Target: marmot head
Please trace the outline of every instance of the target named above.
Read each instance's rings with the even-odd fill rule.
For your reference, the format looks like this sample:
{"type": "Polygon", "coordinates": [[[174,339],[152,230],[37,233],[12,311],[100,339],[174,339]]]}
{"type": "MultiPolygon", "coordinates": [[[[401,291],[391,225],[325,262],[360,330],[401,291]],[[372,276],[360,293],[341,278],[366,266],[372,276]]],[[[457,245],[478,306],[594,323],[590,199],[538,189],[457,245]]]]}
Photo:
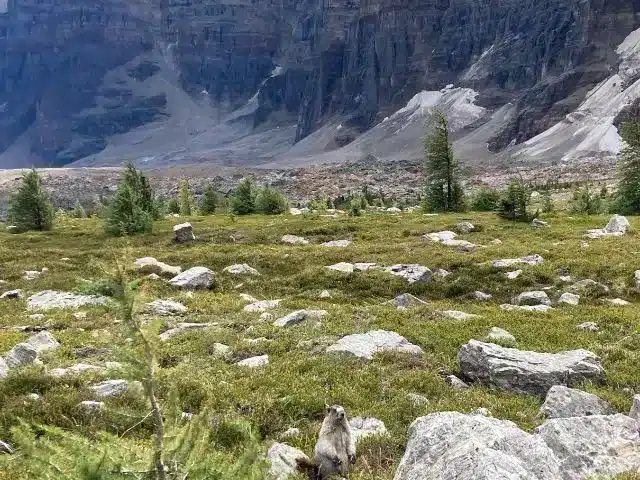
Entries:
{"type": "Polygon", "coordinates": [[[327,415],[331,420],[333,424],[341,423],[345,422],[347,418],[346,412],[343,406],[337,405],[333,405],[331,406],[327,406],[327,415]]]}

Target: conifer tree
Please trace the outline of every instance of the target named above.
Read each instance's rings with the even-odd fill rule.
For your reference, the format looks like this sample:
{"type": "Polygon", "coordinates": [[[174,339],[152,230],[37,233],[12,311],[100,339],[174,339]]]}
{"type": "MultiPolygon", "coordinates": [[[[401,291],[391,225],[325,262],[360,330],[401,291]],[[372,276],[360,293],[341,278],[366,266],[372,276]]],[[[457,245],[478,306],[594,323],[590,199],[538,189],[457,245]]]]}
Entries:
{"type": "Polygon", "coordinates": [[[256,209],[256,191],[250,178],[246,178],[235,190],[231,200],[231,209],[234,214],[239,215],[245,215],[255,213],[256,209]]]}
{"type": "Polygon", "coordinates": [[[205,186],[202,198],[201,198],[199,210],[202,215],[209,215],[215,213],[217,205],[217,196],[214,189],[212,185],[208,183],[205,186]]]}
{"type": "Polygon", "coordinates": [[[637,115],[629,118],[621,125],[621,136],[624,142],[624,146],[621,152],[619,160],[620,182],[612,204],[612,210],[616,213],[624,215],[635,215],[640,214],[640,119],[637,115]]]}
{"type": "Polygon", "coordinates": [[[167,209],[170,214],[179,214],[180,212],[180,206],[177,198],[172,198],[168,200],[167,209]]]}
{"type": "Polygon", "coordinates": [[[257,212],[267,215],[276,215],[286,213],[288,206],[288,202],[285,196],[278,190],[270,188],[264,188],[257,195],[255,203],[257,212]]]}
{"type": "Polygon", "coordinates": [[[87,216],[85,209],[82,206],[79,201],[76,201],[73,208],[72,212],[72,216],[75,218],[86,218],[87,216]]]}
{"type": "Polygon", "coordinates": [[[19,231],[26,231],[30,230],[47,231],[53,228],[54,211],[47,192],[44,188],[39,173],[34,169],[23,174],[22,181],[16,192],[11,197],[9,202],[8,219],[8,223],[17,226],[19,231]]]}
{"type": "Polygon", "coordinates": [[[458,165],[455,159],[449,137],[448,121],[442,113],[438,113],[431,133],[425,132],[425,173],[427,180],[425,195],[429,210],[446,212],[463,210],[464,204],[464,193],[460,182],[458,165]]]}
{"type": "Polygon", "coordinates": [[[195,212],[195,199],[188,180],[185,179],[180,181],[179,188],[179,200],[180,215],[185,216],[192,216],[195,212]]]}
{"type": "Polygon", "coordinates": [[[140,173],[132,164],[128,163],[125,168],[121,182],[114,198],[110,201],[104,227],[108,234],[116,236],[134,235],[151,231],[153,218],[160,215],[152,190],[145,176],[140,173]]]}

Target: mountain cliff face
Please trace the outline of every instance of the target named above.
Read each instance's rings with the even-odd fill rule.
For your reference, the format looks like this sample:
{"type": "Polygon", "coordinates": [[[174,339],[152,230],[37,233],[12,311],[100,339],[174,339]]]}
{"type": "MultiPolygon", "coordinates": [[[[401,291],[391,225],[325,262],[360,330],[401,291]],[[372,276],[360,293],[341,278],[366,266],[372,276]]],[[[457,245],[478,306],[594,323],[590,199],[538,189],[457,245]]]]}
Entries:
{"type": "MultiPolygon", "coordinates": [[[[459,127],[459,138],[474,130],[483,132],[469,138],[483,151],[502,152],[547,130],[579,107],[593,88],[617,73],[621,58],[618,47],[640,24],[640,0],[133,0],[101,0],[10,0],[0,15],[0,150],[0,167],[25,165],[100,164],[118,163],[126,157],[156,165],[205,160],[233,165],[264,164],[286,158],[304,163],[342,150],[356,156],[385,156],[370,133],[413,101],[418,93],[440,92],[452,84],[474,108],[455,107],[457,112],[474,111],[459,127]]],[[[414,128],[416,139],[405,138],[404,143],[419,142],[419,128],[414,128]]],[[[449,108],[438,103],[428,108],[449,108]]]]}

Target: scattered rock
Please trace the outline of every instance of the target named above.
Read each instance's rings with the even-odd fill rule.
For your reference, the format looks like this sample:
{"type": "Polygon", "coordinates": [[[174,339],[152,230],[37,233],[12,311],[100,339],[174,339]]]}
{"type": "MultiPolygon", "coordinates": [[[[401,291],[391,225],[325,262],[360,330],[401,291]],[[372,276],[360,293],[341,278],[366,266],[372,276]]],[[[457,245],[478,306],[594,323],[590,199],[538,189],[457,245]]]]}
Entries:
{"type": "Polygon", "coordinates": [[[442,311],[438,312],[439,313],[447,318],[454,320],[460,320],[458,321],[468,320],[480,317],[477,315],[459,311],[451,310],[442,311]]]}
{"type": "Polygon", "coordinates": [[[579,324],[576,328],[579,330],[594,332],[599,332],[600,328],[596,323],[592,322],[586,322],[579,324]]]}
{"type": "Polygon", "coordinates": [[[155,315],[162,316],[168,316],[181,315],[187,313],[187,307],[180,303],[175,301],[167,300],[162,300],[158,299],[145,305],[145,310],[155,315]]]}
{"type": "Polygon", "coordinates": [[[232,348],[227,345],[220,343],[215,342],[213,346],[211,353],[212,357],[224,360],[229,360],[232,355],[232,348]]]}
{"type": "Polygon", "coordinates": [[[629,416],[634,419],[640,424],[640,395],[634,395],[633,398],[633,402],[632,407],[630,411],[629,416]]]}
{"type": "Polygon", "coordinates": [[[524,292],[517,296],[514,303],[518,305],[545,305],[550,306],[551,302],[546,292],[542,291],[531,291],[527,292],[524,292]]]}
{"type": "Polygon", "coordinates": [[[480,381],[498,389],[542,396],[554,385],[563,385],[572,386],[588,380],[599,382],[605,380],[605,372],[599,357],[593,353],[582,349],[551,354],[519,350],[472,340],[461,348],[458,355],[462,373],[473,381],[480,381]]]}
{"type": "Polygon", "coordinates": [[[382,421],[376,418],[372,417],[367,418],[363,417],[356,417],[349,419],[349,422],[354,440],[357,442],[364,438],[371,436],[387,436],[388,434],[386,427],[382,421]]]}
{"type": "Polygon", "coordinates": [[[516,270],[514,271],[506,272],[505,275],[508,279],[513,280],[519,277],[523,272],[522,270],[516,270]]]}
{"type": "Polygon", "coordinates": [[[104,398],[121,396],[131,390],[143,388],[139,382],[128,382],[130,381],[119,379],[121,380],[108,380],[91,386],[90,388],[98,398],[104,398]]]}
{"type": "Polygon", "coordinates": [[[89,295],[77,295],[72,293],[48,290],[37,293],[27,299],[27,310],[42,310],[76,308],[87,306],[106,306],[108,303],[108,298],[103,296],[89,295]]]}
{"type": "Polygon", "coordinates": [[[464,252],[473,252],[478,245],[465,240],[455,239],[453,240],[445,240],[441,242],[443,245],[451,247],[457,247],[459,251],[464,252]]]}
{"type": "Polygon", "coordinates": [[[501,304],[500,307],[502,310],[509,311],[518,311],[538,312],[545,313],[553,309],[551,306],[545,305],[521,305],[501,304]]]}
{"type": "Polygon", "coordinates": [[[510,267],[517,264],[536,265],[542,264],[545,260],[541,256],[536,254],[536,255],[521,257],[522,258],[496,260],[491,263],[494,268],[505,268],[510,267]]]}
{"type": "Polygon", "coordinates": [[[398,276],[406,279],[409,284],[418,283],[426,283],[430,281],[432,276],[432,271],[428,268],[424,266],[415,264],[398,264],[387,268],[384,270],[395,276],[398,276]]]}
{"type": "Polygon", "coordinates": [[[304,214],[302,210],[297,208],[292,207],[289,209],[289,213],[295,216],[304,214]]]}
{"type": "Polygon", "coordinates": [[[273,325],[277,327],[289,327],[300,323],[306,320],[320,320],[328,314],[328,312],[324,310],[298,310],[276,320],[273,325]]]}
{"type": "Polygon", "coordinates": [[[236,275],[261,275],[258,271],[245,263],[243,264],[236,264],[223,268],[223,272],[236,275]]]}
{"type": "Polygon", "coordinates": [[[279,307],[282,300],[279,299],[275,300],[261,300],[245,306],[242,311],[249,312],[263,312],[270,309],[274,309],[279,307]]]}
{"type": "Polygon", "coordinates": [[[37,279],[44,275],[48,274],[48,268],[42,268],[42,270],[40,271],[26,271],[24,272],[23,279],[28,281],[37,279]]]}
{"type": "Polygon", "coordinates": [[[487,339],[496,341],[509,342],[516,343],[516,338],[512,334],[505,330],[501,328],[497,327],[492,327],[487,335],[487,339]]]}
{"type": "Polygon", "coordinates": [[[451,275],[452,273],[444,269],[439,269],[433,274],[436,276],[441,278],[445,278],[451,275]]]}
{"type": "Polygon", "coordinates": [[[270,477],[276,480],[286,480],[297,473],[297,459],[302,458],[309,461],[309,458],[301,451],[291,446],[281,443],[275,443],[267,452],[266,457],[271,466],[269,471],[270,477]]]}
{"type": "Polygon", "coordinates": [[[140,274],[153,274],[161,276],[173,277],[181,273],[182,271],[181,267],[177,266],[172,266],[159,261],[152,257],[144,257],[136,260],[134,264],[135,267],[140,274]]]}
{"type": "Polygon", "coordinates": [[[610,305],[613,306],[619,307],[623,307],[631,305],[631,303],[625,300],[619,298],[615,298],[613,299],[602,299],[602,302],[610,305]]]}
{"type": "Polygon", "coordinates": [[[579,304],[580,300],[580,296],[576,294],[568,293],[570,292],[565,292],[559,298],[557,303],[560,304],[572,305],[574,306],[579,304]]]}
{"type": "Polygon", "coordinates": [[[463,222],[461,222],[457,224],[457,229],[460,233],[467,234],[472,232],[475,230],[475,226],[471,223],[467,221],[463,222]]]}
{"type": "Polygon", "coordinates": [[[176,242],[181,244],[190,242],[195,241],[195,236],[193,232],[193,226],[189,223],[183,223],[185,224],[174,225],[173,229],[175,240],[176,242]]]}
{"type": "Polygon", "coordinates": [[[215,273],[206,267],[199,266],[197,267],[193,267],[172,278],[169,283],[175,287],[188,290],[203,289],[209,289],[213,287],[215,280],[215,273]]]}
{"type": "Polygon", "coordinates": [[[185,333],[189,331],[200,330],[211,328],[217,325],[216,323],[178,323],[172,328],[167,330],[160,334],[160,339],[163,341],[167,341],[176,336],[185,333]]]}
{"type": "Polygon", "coordinates": [[[86,400],[88,401],[83,401],[79,403],[77,407],[89,413],[94,413],[103,410],[105,406],[104,402],[96,401],[92,401],[86,400]]]}
{"type": "Polygon", "coordinates": [[[414,406],[418,407],[427,405],[429,402],[428,398],[422,395],[414,393],[409,393],[407,396],[408,398],[414,406]]]}
{"type": "Polygon", "coordinates": [[[345,262],[341,262],[336,264],[325,267],[331,270],[347,273],[353,273],[354,271],[354,265],[350,263],[345,262]]]}
{"type": "Polygon", "coordinates": [[[96,366],[88,364],[83,363],[79,363],[70,367],[64,368],[59,368],[51,370],[50,373],[52,376],[59,377],[71,375],[81,374],[85,372],[90,371],[98,372],[103,370],[103,368],[96,366]]]}
{"type": "Polygon", "coordinates": [[[22,290],[18,289],[15,290],[7,291],[0,295],[0,300],[5,299],[16,299],[23,298],[23,294],[22,290]]]}
{"type": "Polygon", "coordinates": [[[60,347],[60,343],[56,340],[50,332],[44,330],[32,336],[28,339],[26,343],[30,344],[36,351],[39,355],[42,352],[49,350],[54,350],[60,347]]]}
{"type": "Polygon", "coordinates": [[[329,346],[326,350],[327,353],[335,353],[344,354],[370,360],[377,353],[388,351],[394,351],[406,353],[413,355],[421,355],[423,352],[419,346],[412,344],[405,338],[394,332],[381,330],[377,330],[361,334],[355,334],[346,336],[340,339],[336,344],[329,346]]]}
{"type": "Polygon", "coordinates": [[[36,361],[38,353],[36,349],[31,345],[27,343],[18,343],[9,351],[5,357],[5,361],[8,368],[12,369],[17,368],[34,363],[36,361]]]}
{"type": "Polygon", "coordinates": [[[542,439],[521,430],[512,422],[479,415],[467,415],[457,412],[438,412],[416,419],[409,427],[407,447],[404,455],[397,469],[394,480],[437,480],[444,479],[467,480],[557,480],[563,478],[560,472],[559,463],[552,451],[542,439]]]}
{"type": "Polygon", "coordinates": [[[331,299],[332,297],[332,295],[330,291],[328,290],[324,290],[319,294],[318,298],[323,299],[331,299]]]}
{"type": "Polygon", "coordinates": [[[281,238],[281,242],[291,244],[305,245],[309,244],[309,241],[302,237],[297,236],[293,235],[285,235],[281,238]]]}
{"type": "Polygon", "coordinates": [[[451,231],[440,231],[442,232],[429,233],[424,235],[423,238],[435,242],[442,242],[446,240],[452,240],[456,238],[457,234],[451,231]]]}
{"type": "Polygon", "coordinates": [[[597,297],[605,295],[609,293],[609,289],[607,286],[595,281],[591,279],[585,279],[577,282],[573,285],[568,288],[568,291],[571,293],[588,296],[593,296],[597,297]]]}
{"type": "Polygon", "coordinates": [[[492,297],[492,295],[479,291],[475,291],[473,294],[474,299],[478,301],[489,301],[492,297]]]}
{"type": "Polygon", "coordinates": [[[457,389],[468,389],[471,387],[468,384],[454,375],[448,375],[445,379],[446,381],[452,388],[457,389]]]}
{"type": "Polygon", "coordinates": [[[626,234],[631,227],[629,222],[626,217],[618,215],[614,215],[604,229],[599,229],[589,230],[585,236],[586,238],[595,239],[611,236],[621,236],[626,234]]]}
{"type": "Polygon", "coordinates": [[[238,362],[234,365],[241,366],[251,368],[255,368],[267,365],[269,364],[269,355],[262,355],[260,356],[256,356],[245,359],[238,362]]]}
{"type": "MultiPolygon", "coordinates": [[[[0,454],[11,454],[15,453],[15,451],[13,447],[8,443],[0,440],[0,454]]],[[[9,228],[8,226],[7,229],[9,228]]],[[[9,232],[12,233],[14,232],[9,232]]]]}
{"type": "Polygon", "coordinates": [[[573,417],[595,415],[612,415],[617,413],[610,403],[593,394],[559,385],[554,385],[548,392],[541,408],[541,413],[548,418],[558,418],[573,417]]]}
{"type": "Polygon", "coordinates": [[[331,241],[323,243],[320,245],[327,247],[346,247],[350,246],[353,242],[349,240],[333,240],[335,241],[331,241]]]}
{"type": "Polygon", "coordinates": [[[536,429],[536,436],[544,440],[553,451],[560,462],[563,480],[580,480],[590,478],[607,478],[625,472],[637,472],[640,468],[640,438],[637,422],[626,415],[617,414],[615,415],[600,415],[550,419],[536,429]]]}
{"type": "Polygon", "coordinates": [[[428,303],[420,299],[409,293],[405,293],[400,295],[399,295],[392,300],[385,302],[385,304],[393,305],[400,309],[404,309],[416,306],[426,305],[428,303]]]}

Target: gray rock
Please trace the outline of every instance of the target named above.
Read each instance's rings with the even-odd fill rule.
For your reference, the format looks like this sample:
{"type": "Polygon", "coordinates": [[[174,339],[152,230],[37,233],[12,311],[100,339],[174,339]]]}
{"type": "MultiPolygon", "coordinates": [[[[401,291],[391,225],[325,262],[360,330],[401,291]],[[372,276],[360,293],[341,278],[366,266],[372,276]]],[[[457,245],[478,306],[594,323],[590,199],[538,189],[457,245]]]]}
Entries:
{"type": "Polygon", "coordinates": [[[23,279],[28,281],[35,280],[47,274],[48,274],[48,268],[42,268],[42,270],[40,271],[25,271],[23,277],[23,279]]]}
{"type": "Polygon", "coordinates": [[[158,299],[146,304],[145,305],[145,310],[152,314],[162,316],[167,316],[182,315],[187,312],[187,307],[180,303],[175,301],[158,299]]]}
{"type": "Polygon", "coordinates": [[[631,227],[629,222],[627,218],[623,216],[618,215],[614,215],[605,227],[604,231],[609,234],[626,234],[631,227]]]}
{"type": "Polygon", "coordinates": [[[406,279],[409,284],[418,283],[426,283],[430,281],[432,276],[432,271],[428,268],[424,266],[415,264],[397,264],[387,268],[384,270],[395,276],[398,276],[406,279]]]}
{"type": "Polygon", "coordinates": [[[364,438],[372,436],[388,436],[388,430],[382,421],[376,418],[370,417],[352,417],[349,421],[353,437],[356,443],[364,438]]]}
{"type": "Polygon", "coordinates": [[[27,343],[19,343],[10,350],[5,357],[6,364],[10,369],[32,364],[36,361],[39,352],[31,345],[27,343]]]}
{"type": "Polygon", "coordinates": [[[509,311],[517,311],[538,312],[545,313],[553,309],[551,306],[545,305],[521,305],[501,304],[500,307],[502,310],[509,311]]]}
{"type": "Polygon", "coordinates": [[[325,317],[329,313],[324,310],[298,310],[276,320],[273,325],[277,327],[289,327],[300,323],[307,320],[319,320],[325,317]]]}
{"type": "Polygon", "coordinates": [[[40,332],[35,335],[31,336],[27,341],[37,352],[39,354],[44,351],[56,349],[60,347],[60,343],[55,339],[51,333],[45,330],[40,332]]]}
{"type": "Polygon", "coordinates": [[[0,357],[0,380],[6,379],[8,375],[9,371],[9,367],[3,357],[0,357]]]}
{"type": "Polygon", "coordinates": [[[319,294],[318,298],[323,299],[331,299],[332,297],[332,295],[330,291],[328,290],[324,290],[319,294]]]}
{"type": "Polygon", "coordinates": [[[398,308],[403,308],[405,309],[411,307],[425,305],[428,303],[418,298],[413,295],[408,293],[403,294],[399,295],[392,300],[386,302],[384,303],[396,306],[398,308]]]}
{"type": "Polygon", "coordinates": [[[625,300],[619,298],[616,298],[612,299],[602,299],[602,302],[612,306],[619,307],[623,307],[631,305],[631,303],[625,300]]]}
{"type": "Polygon", "coordinates": [[[633,402],[632,407],[630,411],[629,416],[635,420],[640,424],[640,395],[634,395],[633,398],[633,402]]]}
{"type": "Polygon", "coordinates": [[[238,362],[235,365],[244,367],[253,368],[264,366],[269,364],[269,355],[262,355],[260,356],[256,356],[245,359],[238,362]]]}
{"type": "Polygon", "coordinates": [[[579,324],[576,328],[579,330],[594,332],[599,332],[600,328],[596,323],[592,322],[586,322],[579,324]]]}
{"type": "Polygon", "coordinates": [[[448,375],[445,379],[446,381],[452,388],[457,389],[466,389],[470,388],[470,385],[469,385],[465,382],[454,375],[448,375]]]}
{"type": "Polygon", "coordinates": [[[363,272],[379,267],[376,267],[376,263],[366,262],[358,262],[353,264],[354,271],[357,272],[363,272]]]}
{"type": "Polygon", "coordinates": [[[168,341],[174,337],[190,331],[201,330],[211,328],[217,325],[216,323],[177,323],[174,327],[169,329],[165,331],[160,334],[160,339],[163,341],[168,341]]]}
{"type": "Polygon", "coordinates": [[[468,241],[459,239],[454,239],[452,240],[445,240],[441,242],[443,245],[451,247],[457,247],[459,251],[464,252],[473,252],[478,245],[468,241]]]}
{"type": "Polygon", "coordinates": [[[497,341],[509,342],[516,343],[516,338],[512,334],[505,330],[501,328],[497,327],[492,327],[487,335],[487,339],[497,341]]]}
{"type": "Polygon", "coordinates": [[[589,478],[606,478],[626,472],[637,472],[640,468],[640,438],[638,422],[625,415],[618,414],[614,415],[600,415],[550,419],[536,429],[536,436],[545,441],[559,459],[563,480],[583,480],[589,478]]]}
{"type": "Polygon", "coordinates": [[[457,320],[461,321],[468,320],[475,318],[479,318],[479,315],[471,314],[465,312],[453,310],[448,310],[444,311],[437,312],[448,319],[457,320]]]}
{"type": "Polygon", "coordinates": [[[580,296],[576,294],[568,293],[570,292],[565,292],[559,298],[557,303],[560,304],[572,305],[573,306],[578,305],[580,301],[580,296]]]}
{"type": "Polygon", "coordinates": [[[78,404],[78,408],[83,410],[88,413],[95,413],[104,409],[105,405],[104,402],[96,401],[92,401],[86,400],[88,401],[83,401],[78,404]]]}
{"type": "Polygon", "coordinates": [[[191,224],[187,222],[187,223],[176,225],[173,228],[174,236],[176,243],[186,243],[190,242],[195,241],[195,236],[193,232],[193,228],[191,224]]]}
{"type": "Polygon", "coordinates": [[[355,269],[353,264],[345,262],[339,262],[339,263],[328,266],[325,268],[335,271],[337,271],[345,273],[353,273],[355,269]]]}
{"type": "Polygon", "coordinates": [[[126,380],[108,380],[94,385],[90,387],[94,394],[99,398],[107,398],[120,396],[130,391],[142,389],[140,382],[130,382],[126,380]]]}
{"type": "Polygon", "coordinates": [[[380,330],[376,330],[361,334],[355,334],[346,336],[340,339],[336,344],[329,346],[326,350],[327,353],[331,353],[344,354],[370,360],[377,353],[388,351],[394,351],[406,353],[413,355],[422,355],[423,351],[419,346],[412,344],[405,338],[394,332],[380,330]]]}
{"type": "Polygon", "coordinates": [[[514,271],[506,272],[505,275],[508,279],[513,280],[519,277],[523,272],[522,270],[516,270],[514,271]]]}
{"type": "Polygon", "coordinates": [[[15,453],[15,451],[11,444],[8,443],[0,440],[0,454],[11,454],[15,453]]]}
{"type": "Polygon", "coordinates": [[[591,279],[585,279],[577,282],[573,285],[568,288],[568,291],[571,293],[590,296],[601,296],[605,295],[609,293],[609,289],[607,286],[595,281],[591,279]]]}
{"type": "Polygon", "coordinates": [[[475,291],[473,294],[474,299],[478,301],[489,301],[492,297],[492,295],[479,291],[475,291]]]}
{"type": "Polygon", "coordinates": [[[430,403],[428,398],[426,396],[414,393],[409,393],[407,396],[408,398],[414,406],[418,407],[426,405],[430,403]]]}
{"type": "Polygon", "coordinates": [[[223,272],[235,275],[255,275],[257,276],[261,274],[255,269],[248,265],[249,264],[243,263],[245,264],[235,264],[228,266],[223,269],[223,272]]]}
{"type": "Polygon", "coordinates": [[[448,231],[440,231],[442,232],[437,232],[425,234],[422,238],[435,242],[442,242],[446,240],[454,240],[457,236],[456,232],[448,231]]]}
{"type": "Polygon", "coordinates": [[[293,235],[285,235],[281,238],[281,242],[290,244],[299,245],[305,245],[309,244],[309,241],[302,237],[297,236],[293,235]]]}
{"type": "Polygon", "coordinates": [[[243,300],[252,303],[256,302],[259,300],[254,297],[248,294],[242,293],[239,295],[242,299],[243,300]]]}
{"type": "Polygon", "coordinates": [[[320,245],[327,247],[342,247],[342,248],[350,246],[353,242],[349,240],[333,240],[335,241],[331,241],[323,243],[320,245]]]}
{"type": "Polygon", "coordinates": [[[104,368],[88,364],[83,363],[79,363],[70,367],[64,368],[60,368],[54,369],[49,372],[52,376],[58,377],[81,374],[89,371],[98,372],[104,371],[104,368]]]}
{"type": "Polygon", "coordinates": [[[276,480],[285,480],[297,473],[297,465],[296,460],[300,458],[306,459],[308,462],[309,459],[303,452],[291,446],[281,443],[275,443],[268,451],[266,457],[271,466],[269,471],[270,477],[276,480]]]}
{"type": "Polygon", "coordinates": [[[199,266],[197,267],[193,267],[172,278],[169,283],[175,287],[188,290],[204,289],[208,289],[212,288],[215,282],[215,273],[206,267],[199,266]]]}
{"type": "Polygon", "coordinates": [[[263,312],[267,310],[278,308],[280,305],[281,299],[274,300],[261,300],[245,306],[242,311],[249,312],[263,312]]]}
{"type": "Polygon", "coordinates": [[[460,349],[458,357],[463,375],[473,381],[479,381],[495,388],[515,392],[543,396],[555,385],[573,386],[585,381],[602,382],[605,378],[605,372],[600,359],[593,353],[582,349],[557,353],[543,353],[519,350],[472,340],[460,349]]]}
{"type": "Polygon", "coordinates": [[[550,306],[551,302],[546,292],[542,291],[531,291],[527,292],[523,292],[517,296],[514,303],[518,305],[545,305],[550,306]]]}
{"type": "Polygon", "coordinates": [[[136,260],[134,265],[138,272],[142,274],[154,274],[160,276],[174,277],[182,272],[181,266],[172,266],[159,261],[152,257],[144,257],[136,260]]]}
{"type": "Polygon", "coordinates": [[[48,290],[37,293],[27,299],[27,310],[44,310],[74,308],[73,309],[86,306],[106,306],[108,303],[108,298],[103,296],[87,295],[78,295],[71,293],[48,290]]]}
{"type": "Polygon", "coordinates": [[[540,264],[544,262],[544,258],[537,254],[536,255],[521,257],[522,258],[496,260],[491,263],[494,268],[507,268],[516,265],[520,264],[531,265],[536,265],[540,264]]]}
{"type": "Polygon", "coordinates": [[[465,221],[457,224],[457,230],[462,233],[465,234],[473,232],[475,230],[475,226],[471,223],[467,221],[465,221]]]}
{"type": "Polygon", "coordinates": [[[7,299],[16,299],[23,298],[23,294],[22,290],[18,289],[15,290],[7,291],[0,295],[0,300],[7,299]]]}
{"type": "Polygon", "coordinates": [[[544,402],[541,408],[541,413],[548,418],[560,418],[595,415],[612,415],[617,413],[610,403],[593,394],[559,385],[555,385],[549,389],[544,402]]]}
{"type": "Polygon", "coordinates": [[[558,461],[551,450],[542,439],[521,430],[512,422],[479,415],[467,415],[457,412],[440,412],[418,418],[410,425],[406,450],[394,476],[395,480],[562,480],[558,461]]]}
{"type": "Polygon", "coordinates": [[[444,269],[439,269],[433,274],[436,275],[437,277],[444,278],[445,278],[451,275],[452,273],[444,269]]]}

